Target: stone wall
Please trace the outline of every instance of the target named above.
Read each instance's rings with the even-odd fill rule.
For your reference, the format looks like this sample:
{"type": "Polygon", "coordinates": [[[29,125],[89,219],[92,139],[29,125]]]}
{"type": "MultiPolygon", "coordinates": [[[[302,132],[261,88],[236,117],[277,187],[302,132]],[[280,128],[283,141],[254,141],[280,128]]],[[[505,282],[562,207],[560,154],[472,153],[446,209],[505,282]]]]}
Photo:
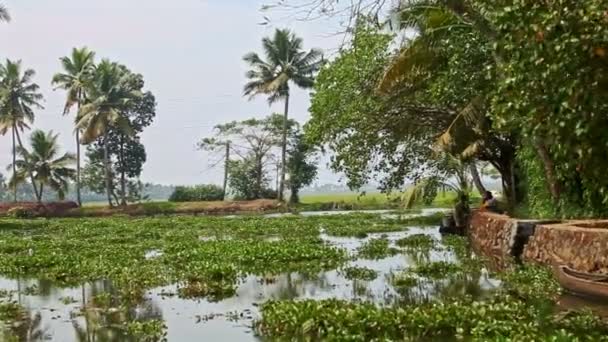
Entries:
{"type": "Polygon", "coordinates": [[[474,250],[491,258],[495,267],[500,268],[511,260],[513,246],[517,232],[517,221],[507,216],[489,212],[477,211],[472,214],[467,232],[474,250]]]}
{"type": "Polygon", "coordinates": [[[559,264],[565,264],[577,270],[587,272],[608,273],[608,221],[573,221],[561,224],[538,225],[533,236],[524,249],[524,260],[552,265],[559,264]]]}

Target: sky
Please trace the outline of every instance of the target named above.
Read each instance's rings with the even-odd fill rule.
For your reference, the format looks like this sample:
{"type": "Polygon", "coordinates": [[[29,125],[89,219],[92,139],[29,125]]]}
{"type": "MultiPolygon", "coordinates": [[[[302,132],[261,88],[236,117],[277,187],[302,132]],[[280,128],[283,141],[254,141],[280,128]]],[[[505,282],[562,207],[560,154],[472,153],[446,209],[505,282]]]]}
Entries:
{"type": "MultiPolygon", "coordinates": [[[[69,54],[72,48],[86,46],[95,51],[98,57],[118,61],[144,76],[147,90],[154,92],[158,102],[156,120],[141,136],[149,156],[141,180],[163,184],[187,184],[220,183],[223,172],[221,168],[209,168],[218,158],[196,150],[196,142],[203,137],[211,135],[216,124],[255,117],[262,117],[274,112],[282,112],[282,103],[270,108],[263,97],[250,101],[242,96],[242,88],[246,81],[244,76],[247,66],[242,60],[243,55],[251,51],[261,52],[261,39],[272,34],[275,28],[290,28],[303,38],[305,48],[322,48],[330,56],[341,43],[343,36],[335,34],[339,29],[338,24],[330,21],[303,22],[290,19],[280,13],[261,13],[260,8],[267,0],[52,0],[0,0],[8,8],[13,19],[10,24],[0,24],[0,59],[22,60],[25,67],[34,69],[37,73],[35,79],[45,97],[45,109],[37,111],[34,127],[60,133],[60,143],[67,151],[75,151],[75,140],[73,136],[73,116],[61,116],[66,93],[52,88],[50,81],[53,75],[60,71],[59,57],[69,54]],[[260,25],[264,15],[271,17],[271,25],[260,25]]],[[[292,90],[290,116],[302,123],[309,119],[309,90],[292,90]]],[[[8,135],[0,138],[0,167],[11,163],[11,142],[8,135]]],[[[339,182],[340,177],[328,170],[322,161],[318,184],[339,182]]]]}

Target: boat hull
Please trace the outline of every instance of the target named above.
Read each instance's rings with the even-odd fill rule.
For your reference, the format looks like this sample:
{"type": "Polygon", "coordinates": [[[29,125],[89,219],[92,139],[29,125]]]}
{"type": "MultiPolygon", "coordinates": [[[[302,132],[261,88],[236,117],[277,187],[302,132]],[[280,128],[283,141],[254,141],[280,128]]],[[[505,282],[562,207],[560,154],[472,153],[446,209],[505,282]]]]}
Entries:
{"type": "Polygon", "coordinates": [[[608,275],[603,275],[584,273],[573,270],[566,266],[561,266],[556,268],[556,275],[558,280],[562,287],[571,292],[581,295],[591,297],[608,299],[608,275]]]}

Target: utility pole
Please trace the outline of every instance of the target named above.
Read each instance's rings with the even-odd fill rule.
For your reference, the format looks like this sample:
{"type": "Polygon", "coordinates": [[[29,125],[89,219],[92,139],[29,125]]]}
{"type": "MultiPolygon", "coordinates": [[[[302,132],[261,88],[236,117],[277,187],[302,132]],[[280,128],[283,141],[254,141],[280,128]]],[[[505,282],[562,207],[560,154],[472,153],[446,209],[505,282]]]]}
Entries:
{"type": "Polygon", "coordinates": [[[230,141],[227,141],[226,143],[225,160],[224,171],[223,192],[223,199],[225,202],[226,198],[227,191],[228,177],[229,168],[230,154],[230,141]]]}

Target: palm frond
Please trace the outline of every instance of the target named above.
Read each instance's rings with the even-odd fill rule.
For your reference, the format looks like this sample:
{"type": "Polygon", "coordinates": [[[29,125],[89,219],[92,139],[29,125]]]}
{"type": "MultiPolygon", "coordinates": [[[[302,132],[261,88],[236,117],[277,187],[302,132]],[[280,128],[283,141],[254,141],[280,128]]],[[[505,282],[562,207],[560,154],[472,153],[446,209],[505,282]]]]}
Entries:
{"type": "Polygon", "coordinates": [[[0,4],[0,21],[9,22],[11,21],[11,17],[9,13],[7,7],[2,4],[0,4]]]}
{"type": "Polygon", "coordinates": [[[482,144],[483,137],[487,130],[487,121],[483,107],[483,98],[480,95],[471,101],[464,109],[459,112],[445,132],[438,137],[435,144],[436,149],[466,158],[471,158],[479,151],[482,144]]]}

